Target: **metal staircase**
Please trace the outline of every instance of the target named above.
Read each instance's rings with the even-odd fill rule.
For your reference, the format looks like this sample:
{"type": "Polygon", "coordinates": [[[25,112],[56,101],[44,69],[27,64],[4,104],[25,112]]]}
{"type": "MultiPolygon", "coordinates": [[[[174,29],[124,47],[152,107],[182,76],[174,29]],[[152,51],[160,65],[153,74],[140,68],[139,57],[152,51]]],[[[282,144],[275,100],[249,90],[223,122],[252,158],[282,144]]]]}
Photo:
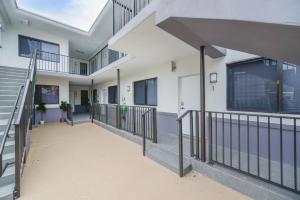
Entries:
{"type": "Polygon", "coordinates": [[[31,126],[31,120],[32,116],[36,69],[35,64],[36,54],[34,54],[30,61],[29,69],[24,68],[0,67],[0,200],[14,199],[20,196],[20,177],[22,172],[23,164],[25,160],[25,153],[27,150],[27,144],[26,139],[28,136],[28,131],[31,126]]]}

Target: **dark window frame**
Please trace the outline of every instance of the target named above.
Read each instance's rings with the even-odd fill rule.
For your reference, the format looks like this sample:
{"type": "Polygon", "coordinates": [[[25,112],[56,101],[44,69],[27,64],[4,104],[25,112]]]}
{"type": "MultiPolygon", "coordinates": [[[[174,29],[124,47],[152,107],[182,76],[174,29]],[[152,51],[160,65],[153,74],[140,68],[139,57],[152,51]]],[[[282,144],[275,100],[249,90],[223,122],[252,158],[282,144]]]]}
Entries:
{"type": "Polygon", "coordinates": [[[158,95],[157,96],[158,90],[157,91],[158,86],[157,81],[158,80],[156,76],[155,78],[151,78],[137,81],[133,82],[133,93],[134,105],[145,106],[157,106],[158,104],[158,97],[157,99],[158,95]],[[144,97],[145,99],[145,103],[143,104],[144,103],[140,104],[142,103],[137,103],[136,99],[135,88],[135,84],[140,83],[142,83],[145,82],[145,97],[144,97]],[[151,80],[155,80],[156,92],[156,103],[154,104],[149,104],[148,101],[148,84],[146,83],[151,80]]]}
{"type": "MultiPolygon", "coordinates": [[[[34,38],[32,37],[30,37],[22,35],[18,35],[18,56],[21,57],[29,58],[32,56],[30,55],[22,55],[21,50],[21,38],[32,40],[40,43],[40,46],[42,46],[42,43],[53,45],[57,46],[58,47],[58,51],[57,53],[47,52],[48,53],[58,55],[60,54],[60,44],[56,43],[43,40],[34,38]]],[[[43,60],[39,55],[38,59],[43,60]]],[[[42,49],[38,49],[41,51],[42,51],[42,49]]],[[[54,61],[52,62],[56,62],[58,61],[54,61]]],[[[48,61],[47,58],[46,61],[48,61]]]]}
{"type": "Polygon", "coordinates": [[[283,64],[287,62],[282,61],[269,58],[262,57],[258,57],[256,58],[248,59],[240,61],[229,63],[226,64],[226,79],[227,77],[226,84],[227,82],[226,93],[227,97],[226,98],[226,107],[228,111],[240,111],[251,112],[264,113],[285,114],[300,114],[299,112],[289,112],[283,111],[283,81],[283,64]],[[231,80],[230,79],[230,68],[236,65],[240,64],[244,64],[258,61],[263,60],[266,59],[273,60],[277,62],[277,84],[276,82],[277,88],[277,95],[276,93],[277,99],[277,103],[276,110],[272,111],[261,110],[257,109],[237,109],[230,106],[230,94],[231,96],[230,89],[231,85],[230,84],[231,80]]]}
{"type": "Polygon", "coordinates": [[[60,89],[59,85],[44,85],[38,84],[37,83],[36,88],[34,99],[34,104],[37,105],[38,105],[41,98],[38,98],[37,95],[39,95],[38,87],[42,88],[43,87],[53,87],[53,86],[58,88],[58,95],[57,93],[58,99],[56,103],[52,103],[42,102],[45,103],[47,105],[58,105],[60,101],[60,89]]]}

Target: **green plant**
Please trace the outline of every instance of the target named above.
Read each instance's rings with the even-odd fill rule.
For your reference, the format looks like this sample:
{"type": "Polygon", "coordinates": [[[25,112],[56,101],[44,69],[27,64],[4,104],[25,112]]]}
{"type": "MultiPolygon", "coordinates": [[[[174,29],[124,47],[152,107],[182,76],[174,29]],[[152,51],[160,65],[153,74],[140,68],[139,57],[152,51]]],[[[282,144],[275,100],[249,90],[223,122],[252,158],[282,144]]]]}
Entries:
{"type": "Polygon", "coordinates": [[[43,117],[44,113],[48,112],[47,111],[47,106],[46,108],[45,103],[41,102],[40,101],[37,107],[37,112],[38,110],[41,114],[41,120],[43,121],[44,118],[43,117]]]}
{"type": "Polygon", "coordinates": [[[60,107],[59,108],[64,112],[66,112],[68,108],[68,103],[65,101],[61,101],[60,107]]]}

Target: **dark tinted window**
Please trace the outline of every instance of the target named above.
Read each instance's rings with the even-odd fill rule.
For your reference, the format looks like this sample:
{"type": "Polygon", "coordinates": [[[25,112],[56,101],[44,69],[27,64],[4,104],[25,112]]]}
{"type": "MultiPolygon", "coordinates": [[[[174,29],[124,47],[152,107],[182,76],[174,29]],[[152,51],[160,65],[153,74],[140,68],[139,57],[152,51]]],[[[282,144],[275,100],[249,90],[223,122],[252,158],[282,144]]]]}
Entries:
{"type": "Polygon", "coordinates": [[[51,85],[36,85],[35,100],[35,104],[37,104],[40,102],[42,102],[46,104],[59,104],[59,86],[51,85]]]}
{"type": "Polygon", "coordinates": [[[148,105],[153,106],[157,105],[157,80],[155,77],[154,79],[150,79],[146,80],[138,81],[134,83],[134,103],[137,105],[148,105]]]}
{"type": "Polygon", "coordinates": [[[118,102],[117,103],[118,99],[118,93],[117,95],[118,90],[117,86],[112,86],[108,88],[108,103],[111,104],[117,104],[118,102]]]}
{"type": "Polygon", "coordinates": [[[273,112],[296,113],[300,113],[300,66],[288,63],[281,62],[270,59],[259,58],[259,59],[250,60],[246,62],[236,63],[228,65],[228,109],[246,111],[273,112]]]}
{"type": "Polygon", "coordinates": [[[52,43],[36,39],[20,35],[19,38],[19,56],[26,57],[30,57],[34,51],[35,50],[37,50],[42,51],[42,52],[38,54],[38,59],[55,62],[59,62],[59,45],[57,44],[52,43]]]}
{"type": "Polygon", "coordinates": [[[283,90],[282,99],[283,103],[282,108],[283,112],[290,113],[300,113],[300,66],[299,66],[292,64],[287,63],[283,63],[282,68],[282,76],[283,90]]]}

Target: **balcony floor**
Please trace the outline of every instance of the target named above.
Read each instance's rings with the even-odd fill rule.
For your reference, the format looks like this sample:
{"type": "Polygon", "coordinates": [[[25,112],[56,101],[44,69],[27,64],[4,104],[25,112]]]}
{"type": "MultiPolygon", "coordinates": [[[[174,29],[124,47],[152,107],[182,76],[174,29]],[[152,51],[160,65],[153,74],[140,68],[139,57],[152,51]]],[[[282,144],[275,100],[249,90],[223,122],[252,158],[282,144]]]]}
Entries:
{"type": "Polygon", "coordinates": [[[192,172],[183,178],[147,158],[142,156],[141,147],[136,144],[111,133],[108,131],[96,125],[88,123],[70,126],[63,124],[50,124],[34,129],[31,134],[31,148],[22,179],[21,184],[21,196],[20,200],[46,200],[50,199],[65,200],[96,200],[100,199],[119,200],[129,200],[142,199],[140,200],[167,199],[179,200],[186,199],[247,199],[249,198],[194,172],[192,172]]]}

